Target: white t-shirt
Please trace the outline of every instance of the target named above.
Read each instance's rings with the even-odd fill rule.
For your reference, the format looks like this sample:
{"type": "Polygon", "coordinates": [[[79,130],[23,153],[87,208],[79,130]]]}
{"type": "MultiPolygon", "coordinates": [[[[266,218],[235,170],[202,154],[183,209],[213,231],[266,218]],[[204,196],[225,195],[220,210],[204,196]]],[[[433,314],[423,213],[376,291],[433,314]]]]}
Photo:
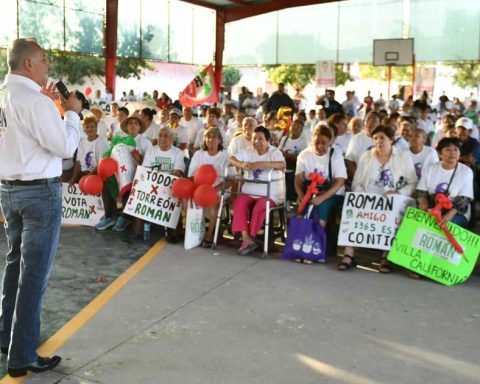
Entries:
{"type": "MultiPolygon", "coordinates": [[[[298,155],[297,160],[297,164],[295,172],[296,175],[302,173],[304,174],[305,179],[308,179],[310,173],[318,173],[328,181],[330,181],[333,185],[334,179],[341,178],[347,179],[347,173],[345,163],[342,155],[340,151],[334,150],[331,160],[331,167],[332,175],[329,175],[330,147],[324,155],[316,155],[311,148],[307,148],[298,155]]],[[[345,188],[343,187],[336,192],[337,195],[345,195],[345,188]]]]}
{"type": "Polygon", "coordinates": [[[82,172],[87,171],[91,171],[95,169],[103,154],[108,148],[108,143],[105,138],[99,136],[94,141],[89,141],[85,138],[81,138],[78,148],[77,155],[77,159],[80,163],[82,172]]]}
{"type": "Polygon", "coordinates": [[[304,136],[300,135],[297,139],[292,139],[288,137],[290,136],[284,136],[281,140],[279,145],[279,149],[283,151],[289,152],[293,154],[298,154],[308,147],[308,145],[306,140],[304,136]]]}
{"type": "MultiPolygon", "coordinates": [[[[268,151],[263,155],[259,155],[256,150],[245,150],[238,153],[235,158],[243,162],[253,162],[276,161],[285,161],[282,153],[277,147],[269,146],[268,151]]],[[[282,203],[285,198],[285,186],[284,173],[279,170],[272,170],[271,180],[278,180],[272,182],[270,188],[270,198],[277,204],[282,203]]],[[[242,193],[248,194],[256,198],[260,196],[267,196],[267,184],[251,183],[245,182],[242,187],[242,193]]],[[[267,180],[271,169],[257,169],[257,170],[245,172],[244,177],[245,180],[267,180]]]]}
{"type": "Polygon", "coordinates": [[[362,155],[374,146],[372,138],[367,135],[364,131],[363,131],[354,135],[351,140],[345,154],[345,159],[355,162],[357,166],[362,155]]]}
{"type": "MultiPolygon", "coordinates": [[[[440,192],[445,192],[455,169],[446,170],[443,168],[440,162],[429,165],[424,169],[419,183],[417,187],[418,190],[426,191],[430,194],[434,194],[440,192]]],[[[473,199],[473,172],[469,167],[461,163],[458,163],[457,171],[451,182],[449,189],[449,197],[464,196],[473,199]]]]}
{"type": "Polygon", "coordinates": [[[182,118],[179,123],[179,124],[188,128],[189,134],[189,141],[188,143],[193,145],[195,141],[196,136],[203,128],[203,126],[201,122],[198,118],[192,116],[192,117],[188,122],[183,116],[182,118]]]}
{"type": "Polygon", "coordinates": [[[176,170],[185,171],[185,167],[184,156],[183,152],[179,149],[173,146],[169,150],[165,151],[161,150],[158,145],[150,147],[147,151],[143,160],[142,165],[148,167],[158,167],[162,171],[170,172],[176,170]]]}
{"type": "Polygon", "coordinates": [[[158,136],[160,128],[160,125],[157,124],[153,122],[152,123],[143,134],[145,137],[151,141],[155,139],[158,140],[158,136]]]}
{"type": "Polygon", "coordinates": [[[427,118],[426,120],[420,119],[417,120],[417,126],[420,130],[421,129],[427,133],[427,135],[435,131],[435,127],[433,123],[430,119],[427,118]]]}
{"type": "Polygon", "coordinates": [[[99,136],[100,137],[105,139],[106,140],[107,140],[108,134],[110,131],[108,126],[105,120],[102,119],[98,122],[97,127],[97,133],[99,136]]]}
{"type": "Polygon", "coordinates": [[[333,141],[339,145],[342,151],[342,155],[346,153],[350,142],[353,136],[354,136],[352,132],[346,131],[343,135],[337,136],[335,140],[333,141]]]}
{"type": "Polygon", "coordinates": [[[414,164],[417,177],[417,180],[420,180],[423,170],[431,164],[436,163],[439,161],[438,155],[436,151],[432,148],[424,145],[423,149],[419,153],[415,154],[409,150],[408,152],[414,164]]]}
{"type": "Polygon", "coordinates": [[[152,145],[149,139],[148,139],[144,136],[140,134],[139,134],[135,137],[134,137],[136,144],[136,148],[141,155],[144,156],[148,150],[148,149],[152,147],[152,145]]]}
{"type": "Polygon", "coordinates": [[[224,181],[225,170],[228,166],[228,162],[229,156],[226,150],[219,151],[216,155],[210,156],[207,151],[200,150],[195,152],[191,160],[189,167],[188,173],[188,177],[193,177],[197,169],[201,166],[207,164],[211,164],[215,169],[217,173],[217,178],[214,184],[215,187],[224,181]]]}
{"type": "MultiPolygon", "coordinates": [[[[459,163],[455,174],[452,180],[451,179],[454,169],[449,170],[445,170],[439,161],[427,167],[423,170],[422,176],[417,187],[418,190],[425,191],[430,195],[441,192],[445,192],[451,180],[451,183],[448,192],[450,198],[458,196],[464,196],[473,199],[473,172],[469,167],[461,163],[459,163]]],[[[470,206],[464,216],[468,219],[470,218],[470,206]]]]}
{"type": "Polygon", "coordinates": [[[395,139],[392,145],[400,151],[409,150],[410,146],[408,142],[402,137],[401,136],[396,138],[395,139]]]}
{"type": "Polygon", "coordinates": [[[228,151],[230,155],[235,155],[239,152],[243,150],[253,150],[253,145],[252,141],[248,141],[243,135],[241,135],[234,137],[230,142],[230,143],[228,147],[228,151]]]}

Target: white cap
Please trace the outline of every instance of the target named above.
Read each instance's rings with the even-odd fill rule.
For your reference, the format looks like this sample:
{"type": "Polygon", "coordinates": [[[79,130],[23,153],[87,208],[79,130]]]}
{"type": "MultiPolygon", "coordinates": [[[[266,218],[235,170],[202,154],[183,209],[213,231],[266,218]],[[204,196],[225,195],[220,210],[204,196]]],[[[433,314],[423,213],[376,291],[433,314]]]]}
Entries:
{"type": "Polygon", "coordinates": [[[471,130],[473,129],[473,123],[471,119],[467,117],[462,117],[458,119],[455,124],[455,127],[462,127],[471,130]]]}

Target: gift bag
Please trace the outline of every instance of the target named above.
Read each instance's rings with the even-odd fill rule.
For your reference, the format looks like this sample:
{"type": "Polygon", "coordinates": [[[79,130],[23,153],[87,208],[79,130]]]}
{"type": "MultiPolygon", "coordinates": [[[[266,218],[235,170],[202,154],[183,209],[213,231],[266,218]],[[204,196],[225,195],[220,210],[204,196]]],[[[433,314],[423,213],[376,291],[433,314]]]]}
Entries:
{"type": "Polygon", "coordinates": [[[185,229],[185,237],[184,246],[186,250],[191,249],[200,245],[204,237],[205,231],[205,222],[203,212],[203,208],[196,205],[193,201],[193,199],[189,199],[187,205],[187,209],[185,229]]]}
{"type": "MultiPolygon", "coordinates": [[[[326,256],[326,235],[324,230],[321,226],[318,218],[316,214],[314,214],[312,219],[308,218],[291,218],[289,223],[286,242],[283,253],[283,258],[291,260],[298,258],[310,260],[314,262],[324,263],[326,256]]],[[[312,211],[309,208],[309,213],[312,211]]],[[[306,217],[310,216],[308,213],[306,217]]]]}

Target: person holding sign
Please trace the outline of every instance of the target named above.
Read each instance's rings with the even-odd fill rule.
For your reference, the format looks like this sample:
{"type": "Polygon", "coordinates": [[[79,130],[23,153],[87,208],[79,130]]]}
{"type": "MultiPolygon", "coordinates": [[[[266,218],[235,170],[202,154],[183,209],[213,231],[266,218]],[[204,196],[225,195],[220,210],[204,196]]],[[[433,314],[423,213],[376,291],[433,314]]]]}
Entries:
{"type": "MultiPolygon", "coordinates": [[[[142,164],[143,158],[148,150],[152,145],[150,141],[142,134],[146,131],[146,126],[140,117],[132,115],[123,120],[121,124],[121,128],[124,133],[134,139],[135,145],[129,153],[135,161],[135,169],[138,164],[142,164]]],[[[98,230],[105,230],[111,227],[113,231],[124,232],[130,223],[127,215],[119,214],[117,207],[116,201],[111,195],[106,183],[102,192],[102,196],[105,212],[105,217],[94,227],[98,230]]],[[[124,208],[129,197],[129,192],[123,194],[122,199],[122,205],[124,208]]],[[[120,146],[124,144],[116,144],[120,146]]]]}
{"type": "Polygon", "coordinates": [[[182,177],[185,170],[184,153],[178,148],[173,146],[174,134],[168,127],[164,127],[159,130],[157,139],[154,141],[158,141],[158,145],[149,147],[143,159],[142,165],[145,167],[157,168],[163,172],[169,172],[175,176],[182,177]]]}
{"type": "Polygon", "coordinates": [[[437,148],[441,159],[439,163],[432,164],[424,170],[416,191],[415,196],[417,200],[418,208],[425,211],[435,206],[435,194],[442,193],[449,197],[453,204],[452,208],[446,212],[442,212],[443,222],[446,223],[450,221],[463,227],[467,226],[470,216],[469,205],[473,198],[473,172],[469,167],[459,162],[461,143],[459,139],[453,138],[444,138],[439,141],[437,148]]]}
{"type": "Polygon", "coordinates": [[[270,138],[270,131],[266,128],[262,126],[258,126],[254,131],[253,142],[254,150],[244,150],[229,159],[230,164],[245,172],[244,177],[245,182],[242,187],[242,193],[238,195],[233,204],[234,214],[232,224],[232,230],[234,233],[241,232],[242,236],[242,242],[238,252],[242,255],[246,255],[252,252],[257,248],[257,244],[253,240],[264,223],[266,215],[266,208],[267,198],[270,198],[271,208],[284,201],[285,193],[283,175],[283,171],[286,167],[285,159],[280,150],[269,144],[270,138]],[[259,180],[267,181],[270,170],[274,170],[272,179],[279,180],[272,182],[270,189],[272,194],[267,197],[267,184],[254,183],[254,181],[259,180]],[[253,209],[250,221],[248,221],[248,210],[253,204],[253,209]]]}
{"type": "Polygon", "coordinates": [[[334,149],[331,145],[334,139],[334,135],[331,129],[324,125],[317,125],[313,130],[310,146],[298,155],[295,173],[295,189],[297,193],[299,202],[303,200],[309,181],[309,175],[312,173],[318,173],[325,179],[325,183],[321,185],[316,185],[319,192],[309,203],[313,205],[321,224],[324,229],[327,222],[332,213],[336,212],[342,205],[345,192],[344,186],[347,175],[345,164],[341,151],[334,149]]]}
{"type": "MultiPolygon", "coordinates": [[[[392,146],[396,135],[390,127],[381,125],[372,130],[371,134],[375,147],[368,151],[361,156],[352,184],[352,192],[367,192],[386,195],[393,194],[400,194],[409,196],[414,192],[417,182],[415,170],[413,163],[408,151],[398,151],[392,146]]],[[[342,260],[337,266],[338,270],[343,271],[348,269],[355,265],[354,256],[354,248],[347,246],[342,260]]],[[[379,268],[379,272],[388,274],[391,270],[384,252],[379,268]]]]}
{"type": "MultiPolygon", "coordinates": [[[[194,154],[192,158],[188,172],[188,176],[192,179],[200,165],[211,164],[215,169],[218,177],[212,186],[220,193],[224,179],[225,170],[228,166],[228,152],[224,149],[222,135],[219,128],[210,128],[205,131],[203,142],[201,149],[194,154]]],[[[218,214],[219,202],[210,208],[209,215],[209,226],[206,232],[202,243],[202,247],[207,248],[211,248],[217,215],[218,214]]]]}

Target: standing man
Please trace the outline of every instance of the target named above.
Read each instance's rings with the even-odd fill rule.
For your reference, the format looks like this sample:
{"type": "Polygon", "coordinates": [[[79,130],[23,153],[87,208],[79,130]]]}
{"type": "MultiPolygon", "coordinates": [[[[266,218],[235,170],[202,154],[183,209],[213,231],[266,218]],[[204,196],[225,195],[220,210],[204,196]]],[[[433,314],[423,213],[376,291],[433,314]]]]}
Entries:
{"type": "Polygon", "coordinates": [[[295,112],[295,105],[293,101],[287,93],[285,93],[285,87],[284,83],[279,83],[277,91],[273,93],[267,102],[267,112],[274,111],[278,111],[282,107],[289,107],[292,109],[292,113],[295,112]]]}
{"type": "Polygon", "coordinates": [[[45,52],[34,39],[22,39],[14,40],[8,51],[9,73],[0,89],[0,118],[3,128],[0,138],[0,205],[4,217],[8,248],[3,280],[0,319],[0,341],[1,353],[8,354],[8,372],[12,377],[25,376],[27,371],[40,372],[52,369],[60,363],[61,356],[39,357],[36,352],[40,336],[40,314],[43,297],[54,260],[60,232],[61,210],[61,191],[60,176],[62,172],[62,158],[71,158],[78,145],[80,136],[79,112],[83,109],[81,103],[72,92],[63,103],[65,122],[61,117],[53,101],[57,96],[54,83],[48,84],[48,72],[51,65],[45,52]]]}

